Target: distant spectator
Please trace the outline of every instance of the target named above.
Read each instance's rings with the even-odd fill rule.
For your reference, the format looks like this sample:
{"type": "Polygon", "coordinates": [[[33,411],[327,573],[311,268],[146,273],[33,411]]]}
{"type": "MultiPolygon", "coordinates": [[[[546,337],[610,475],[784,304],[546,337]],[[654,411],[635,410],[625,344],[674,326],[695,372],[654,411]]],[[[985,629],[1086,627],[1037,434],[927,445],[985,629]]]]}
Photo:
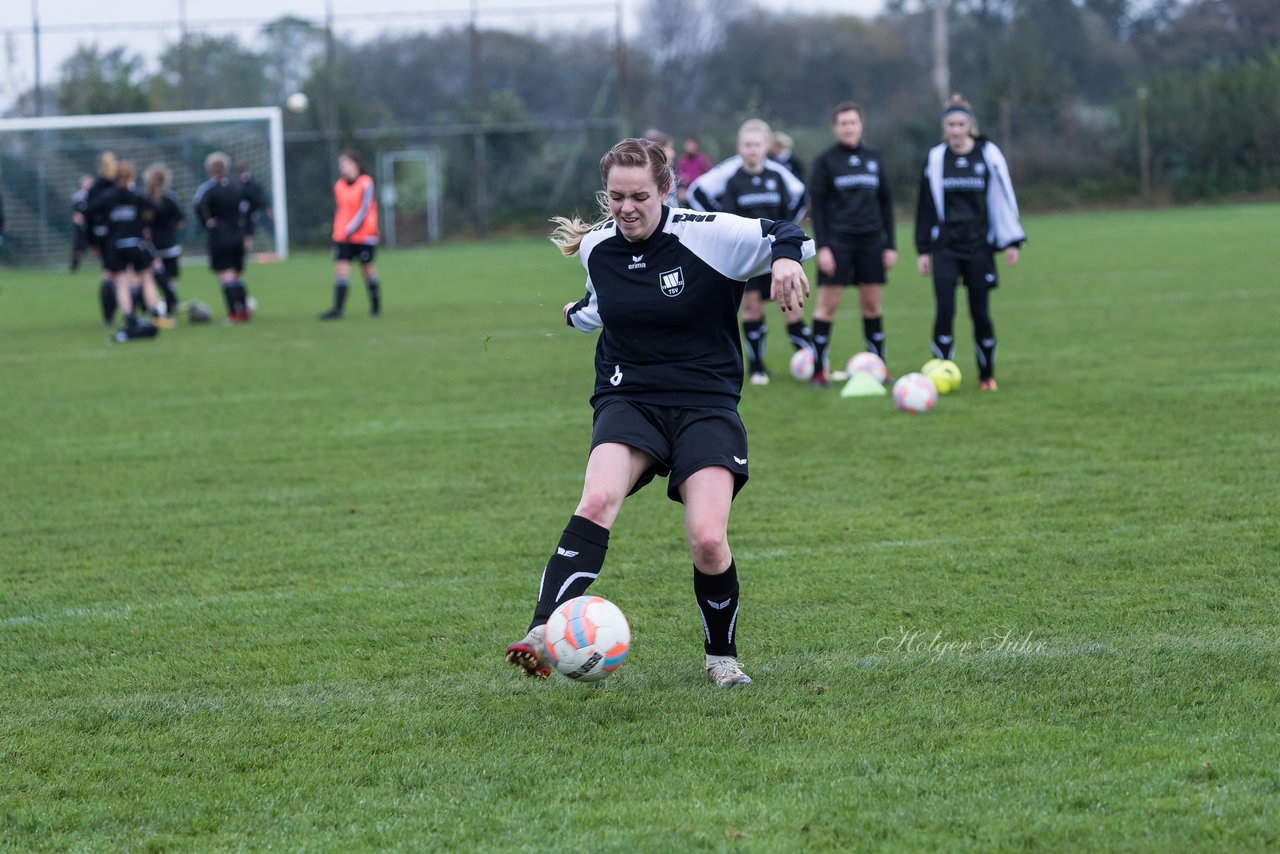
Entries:
{"type": "Polygon", "coordinates": [[[683,150],[680,155],[677,163],[678,183],[677,191],[678,201],[681,206],[687,206],[687,188],[703,174],[707,172],[712,166],[711,160],[700,148],[700,143],[696,136],[687,136],[683,143],[683,150]]]}

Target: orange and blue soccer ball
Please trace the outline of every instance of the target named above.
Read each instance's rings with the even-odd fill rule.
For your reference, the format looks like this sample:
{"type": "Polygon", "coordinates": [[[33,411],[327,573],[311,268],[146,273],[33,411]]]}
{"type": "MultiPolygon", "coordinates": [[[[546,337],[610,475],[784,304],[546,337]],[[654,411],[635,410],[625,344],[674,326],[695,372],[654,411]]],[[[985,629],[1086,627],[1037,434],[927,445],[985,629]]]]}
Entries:
{"type": "Polygon", "coordinates": [[[549,660],[558,672],[576,681],[593,682],[606,678],[625,661],[630,648],[630,632],[628,623],[620,608],[600,596],[582,596],[563,603],[554,610],[546,625],[546,641],[549,660]]]}

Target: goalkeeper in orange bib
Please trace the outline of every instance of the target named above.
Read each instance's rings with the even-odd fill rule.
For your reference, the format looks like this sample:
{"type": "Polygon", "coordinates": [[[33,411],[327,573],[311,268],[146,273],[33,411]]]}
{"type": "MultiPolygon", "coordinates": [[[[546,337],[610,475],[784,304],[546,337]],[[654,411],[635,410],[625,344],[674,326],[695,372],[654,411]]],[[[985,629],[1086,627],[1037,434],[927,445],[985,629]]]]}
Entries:
{"type": "Polygon", "coordinates": [[[369,297],[371,315],[378,316],[381,310],[380,285],[374,264],[375,250],[379,238],[377,205],[372,178],[366,173],[359,157],[354,151],[343,151],[338,160],[339,178],[334,186],[335,212],[333,232],[335,267],[334,300],[332,308],[320,315],[320,320],[335,320],[343,317],[350,279],[352,260],[359,261],[369,297]]]}

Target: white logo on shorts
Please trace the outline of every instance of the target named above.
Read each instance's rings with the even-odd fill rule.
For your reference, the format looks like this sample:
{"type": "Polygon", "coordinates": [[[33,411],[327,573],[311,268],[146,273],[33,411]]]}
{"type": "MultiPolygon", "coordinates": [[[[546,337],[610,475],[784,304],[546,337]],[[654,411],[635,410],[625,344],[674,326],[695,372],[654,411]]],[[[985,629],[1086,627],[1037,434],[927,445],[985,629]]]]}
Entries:
{"type": "Polygon", "coordinates": [[[739,465],[747,465],[747,458],[739,458],[734,454],[732,457],[735,463],[739,465]]]}

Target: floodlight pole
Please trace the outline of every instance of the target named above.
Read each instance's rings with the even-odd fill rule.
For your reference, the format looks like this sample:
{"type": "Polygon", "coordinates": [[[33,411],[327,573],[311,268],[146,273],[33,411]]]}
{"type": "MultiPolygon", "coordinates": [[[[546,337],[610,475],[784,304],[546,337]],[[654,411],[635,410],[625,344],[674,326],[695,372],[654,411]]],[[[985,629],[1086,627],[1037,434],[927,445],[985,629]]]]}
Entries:
{"type": "Polygon", "coordinates": [[[336,52],[334,36],[334,17],[332,0],[326,0],[325,32],[326,36],[326,75],[328,105],[326,127],[327,146],[331,175],[336,181],[337,175],[337,161],[338,157],[337,144],[338,132],[336,68],[336,52]]]}
{"type": "Polygon", "coordinates": [[[43,115],[42,77],[41,70],[40,29],[39,21],[38,0],[32,0],[33,53],[34,57],[34,79],[35,83],[34,96],[34,103],[35,113],[38,118],[43,115]]]}

